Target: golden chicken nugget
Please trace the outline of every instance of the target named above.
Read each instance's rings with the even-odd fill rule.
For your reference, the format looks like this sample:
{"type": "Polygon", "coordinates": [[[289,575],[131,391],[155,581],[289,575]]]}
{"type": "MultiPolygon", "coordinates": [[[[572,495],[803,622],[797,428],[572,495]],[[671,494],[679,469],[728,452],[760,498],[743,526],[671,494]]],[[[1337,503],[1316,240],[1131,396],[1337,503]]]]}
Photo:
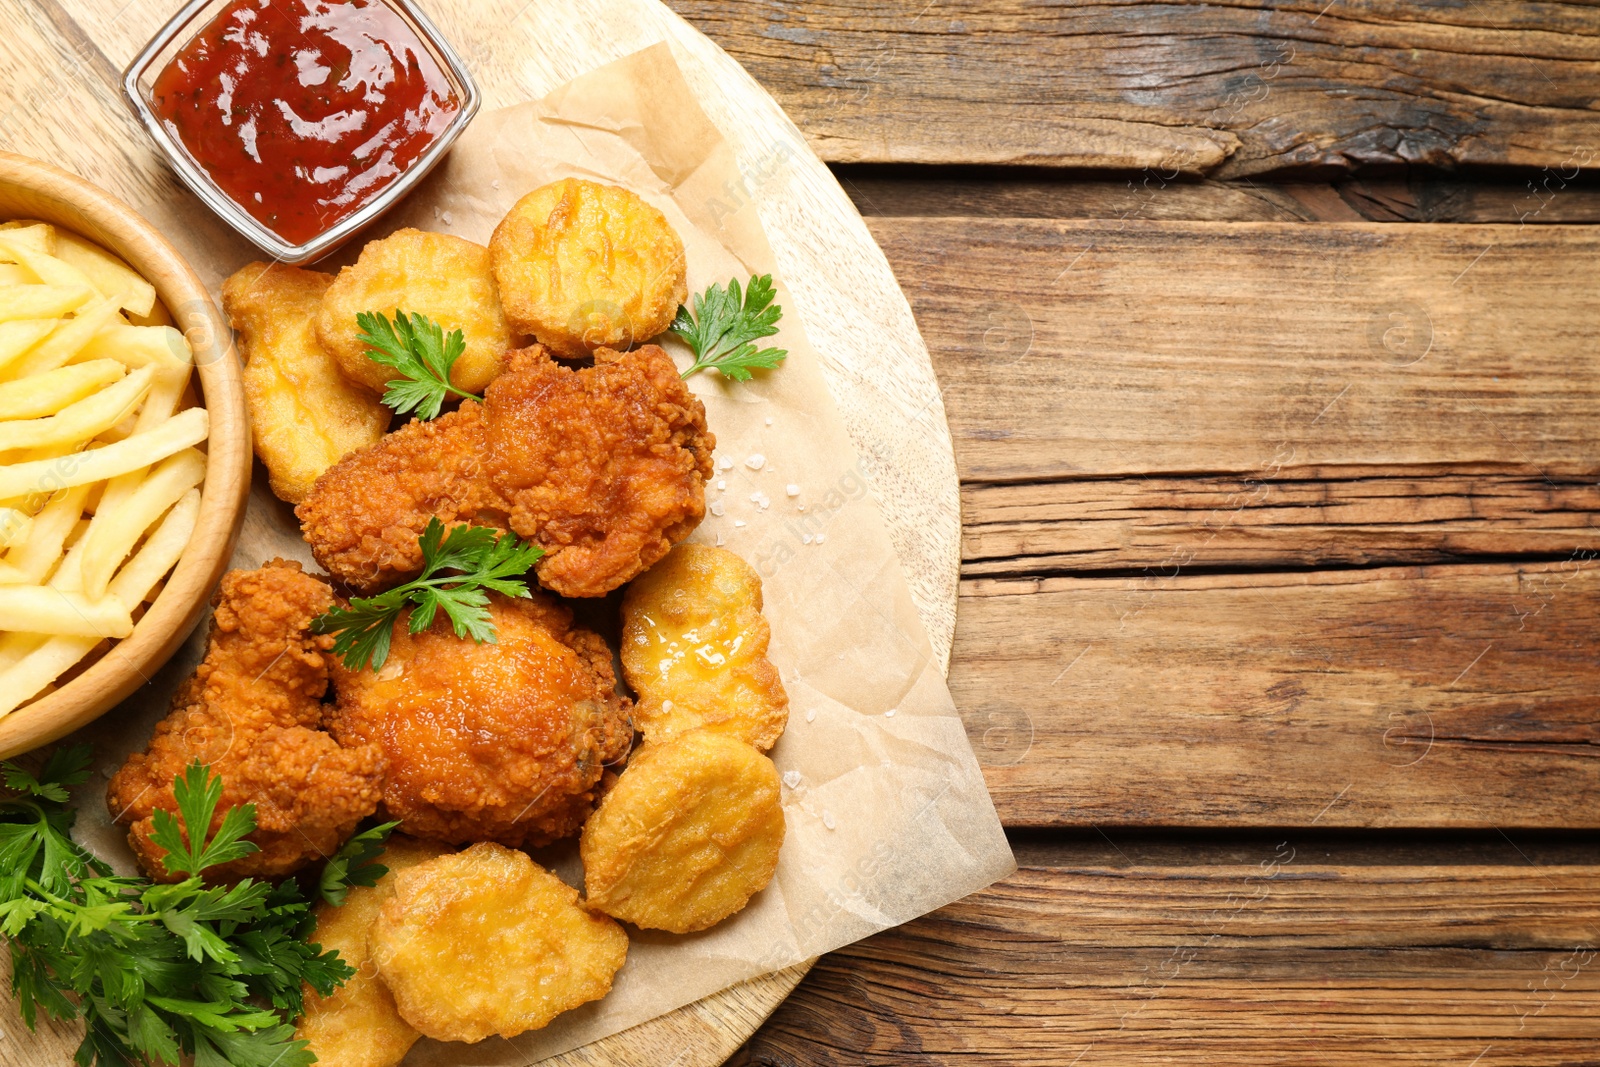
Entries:
{"type": "Polygon", "coordinates": [[[465,340],[465,350],[452,367],[451,382],[458,389],[477,395],[500,372],[503,354],[512,347],[512,336],[497,294],[487,248],[458,237],[407,228],[366,244],[354,265],[343,268],[323,298],[317,325],[317,338],[333,356],[346,377],[380,396],[399,372],[369,359],[356,318],[360,312],[382,313],[392,319],[397,311],[423,314],[441,326],[446,335],[459,328],[465,340]]]}
{"type": "Polygon", "coordinates": [[[684,933],[705,929],[741,910],[752,896],[766,886],[775,872],[785,831],[778,772],[772,762],[743,741],[701,729],[640,749],[584,828],[580,847],[589,906],[641,927],[684,933]]]}
{"type": "Polygon", "coordinates": [[[615,922],[580,905],[576,891],[522,853],[496,844],[484,843],[401,871],[371,930],[372,956],[403,1018],[427,1037],[475,1043],[495,1034],[508,1038],[544,1026],[562,1012],[606,995],[627,954],[628,937],[615,922]]]}
{"type": "Polygon", "coordinates": [[[270,487],[279,498],[294,504],[304,499],[320,474],[346,454],[376,444],[387,430],[391,411],[364,391],[351,385],[316,339],[315,324],[325,293],[333,279],[328,275],[291,266],[254,262],[234,273],[222,286],[223,307],[237,333],[244,362],[243,383],[252,422],[255,452],[268,469],[270,487]]]}
{"type": "Polygon", "coordinates": [[[679,545],[629,586],[623,601],[622,662],[626,679],[636,693],[635,722],[649,741],[664,741],[698,727],[734,736],[766,752],[785,730],[789,703],[777,670],[767,657],[771,628],[763,616],[760,578],[749,564],[727,549],[688,543],[679,545]]]}
{"type": "Polygon", "coordinates": [[[687,296],[685,252],[681,239],[661,212],[627,189],[568,178],[540,187],[520,199],[495,229],[490,245],[494,273],[509,322],[518,330],[532,335],[562,358],[583,358],[599,347],[624,349],[665,332],[687,296]]]}
{"type": "Polygon", "coordinates": [[[319,997],[309,986],[305,986],[305,1013],[299,1021],[295,1037],[307,1040],[319,1063],[334,1067],[395,1067],[421,1035],[400,1017],[391,994],[379,977],[369,949],[369,932],[384,902],[392,895],[396,873],[450,852],[449,848],[396,834],[390,837],[379,861],[390,870],[373,887],[353,886],[342,906],[336,907],[321,901],[314,910],[316,928],[308,939],[326,950],[337,950],[342,960],[357,972],[328,998],[319,997]]]}

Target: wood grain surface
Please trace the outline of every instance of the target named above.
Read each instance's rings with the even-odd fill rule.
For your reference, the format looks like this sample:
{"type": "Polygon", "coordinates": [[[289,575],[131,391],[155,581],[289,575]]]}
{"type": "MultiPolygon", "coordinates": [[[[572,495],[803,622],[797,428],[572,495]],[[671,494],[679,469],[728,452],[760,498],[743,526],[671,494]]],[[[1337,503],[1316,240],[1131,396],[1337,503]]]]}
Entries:
{"type": "Polygon", "coordinates": [[[674,0],[674,5],[747,67],[795,118],[824,159],[840,162],[994,163],[1172,170],[1238,177],[1280,170],[1381,164],[1591,166],[1600,144],[1600,113],[1591,108],[1600,67],[1600,42],[1589,5],[1501,0],[1420,4],[1394,0],[1297,0],[1228,4],[1188,0],[1158,4],[1128,0],[1091,4],[904,0],[862,5],[843,0],[751,4],[733,0],[674,0]]]}
{"type": "Polygon", "coordinates": [[[1166,849],[1155,865],[1115,834],[1104,844],[1019,850],[1020,871],[987,891],[826,958],[733,1063],[777,1067],[975,1063],[1049,1065],[1368,1063],[1398,1064],[1563,1065],[1591,1062],[1600,996],[1596,859],[1534,866],[1508,847],[1509,862],[1453,862],[1437,853],[1422,863],[1343,863],[1294,834],[1263,839],[1216,862],[1216,851],[1166,849]]]}
{"type": "Polygon", "coordinates": [[[1236,575],[1187,575],[1175,564],[1132,579],[975,579],[964,584],[951,684],[1003,819],[1009,825],[1243,825],[1600,827],[1593,635],[1600,629],[1600,557],[1593,552],[1563,562],[1236,575]]]}
{"type": "Polygon", "coordinates": [[[1396,226],[1380,224],[1182,223],[1133,219],[1111,223],[1036,219],[874,218],[872,230],[890,258],[935,356],[963,480],[988,482],[1174,473],[1234,472],[1263,477],[1371,466],[1582,477],[1597,469],[1600,401],[1588,326],[1600,315],[1600,291],[1572,280],[1600,268],[1600,231],[1582,226],[1396,226]]]}
{"type": "MultiPolygon", "coordinates": [[[[749,195],[756,204],[811,340],[827,355],[824,370],[883,511],[936,656],[947,661],[952,636],[959,544],[957,485],[937,384],[905,299],[851,202],[777,106],[737,64],[655,0],[589,0],[583,3],[434,1],[427,9],[466,58],[491,108],[541,96],[579,74],[660,40],[670,40],[698,98],[733,146],[743,172],[768,175],[749,195]]],[[[156,222],[197,241],[237,242],[170,175],[119,98],[119,71],[172,12],[167,0],[40,0],[0,6],[0,85],[0,148],[43,157],[116,193],[156,222]]],[[[605,1063],[706,1067],[721,1062],[789,992],[807,969],[803,965],[757,979],[552,1061],[566,1067],[605,1063]]],[[[35,1067],[68,1062],[78,1037],[57,1027],[28,1036],[8,1002],[1,1014],[0,1066],[35,1067]]]]}
{"type": "Polygon", "coordinates": [[[1551,224],[1600,222],[1600,185],[1589,170],[1545,169],[1512,177],[1458,176],[1420,169],[1404,177],[1355,176],[1331,181],[1229,181],[1141,171],[1124,177],[1096,177],[1093,172],[1031,168],[928,167],[868,164],[836,166],[833,171],[864,216],[964,216],[1114,220],[1399,222],[1551,224]]]}

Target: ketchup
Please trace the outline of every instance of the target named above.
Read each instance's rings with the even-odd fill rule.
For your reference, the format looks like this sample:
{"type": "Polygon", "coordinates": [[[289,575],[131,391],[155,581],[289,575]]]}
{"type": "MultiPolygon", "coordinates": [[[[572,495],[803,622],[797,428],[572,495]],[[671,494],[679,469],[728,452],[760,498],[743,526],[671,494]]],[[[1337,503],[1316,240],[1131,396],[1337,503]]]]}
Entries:
{"type": "Polygon", "coordinates": [[[194,159],[234,202],[284,240],[300,245],[366,205],[405,170],[441,135],[461,106],[445,72],[403,18],[380,0],[235,0],[175,55],[153,83],[153,108],[194,159]]]}

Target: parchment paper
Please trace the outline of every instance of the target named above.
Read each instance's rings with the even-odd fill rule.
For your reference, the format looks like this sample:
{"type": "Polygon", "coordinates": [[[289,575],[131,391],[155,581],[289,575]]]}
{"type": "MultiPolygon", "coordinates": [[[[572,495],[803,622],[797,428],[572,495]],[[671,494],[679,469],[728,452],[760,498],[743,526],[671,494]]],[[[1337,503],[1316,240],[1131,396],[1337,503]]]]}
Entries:
{"type": "MultiPolygon", "coordinates": [[[[741,914],[709,931],[687,937],[632,930],[629,958],[608,998],[564,1015],[543,1031],[472,1046],[422,1041],[405,1062],[430,1065],[523,1064],[610,1035],[751,977],[797,963],[903,922],[978,890],[1015,868],[972,750],[909,595],[906,582],[798,315],[789,314],[774,341],[790,350],[783,367],[741,384],[700,373],[689,384],[705,403],[722,467],[707,495],[712,510],[692,540],[729,546],[759,569],[773,635],[771,655],[792,701],[788,730],[771,754],[783,776],[787,833],[776,878],[741,914]]],[[[363,237],[373,238],[405,225],[453,233],[485,244],[497,222],[522,194],[557,177],[576,176],[627,186],[664,211],[686,243],[690,292],[755,273],[775,273],[779,303],[791,308],[750,196],[760,175],[741,176],[728,147],[698,105],[664,43],[597,69],[535,102],[480,115],[427,183],[363,237]]],[[[256,500],[240,566],[254,566],[273,553],[310,560],[281,508],[265,537],[256,500]]],[[[147,739],[162,699],[141,721],[108,722],[114,762],[147,739]]],[[[100,805],[90,803],[82,826],[99,852],[121,849],[100,805]]],[[[199,657],[199,637],[147,690],[170,690],[199,657]]],[[[578,885],[571,857],[541,855],[578,885]]],[[[243,260],[200,265],[217,281],[243,260]]],[[[686,360],[688,351],[674,340],[664,343],[686,360]]]]}

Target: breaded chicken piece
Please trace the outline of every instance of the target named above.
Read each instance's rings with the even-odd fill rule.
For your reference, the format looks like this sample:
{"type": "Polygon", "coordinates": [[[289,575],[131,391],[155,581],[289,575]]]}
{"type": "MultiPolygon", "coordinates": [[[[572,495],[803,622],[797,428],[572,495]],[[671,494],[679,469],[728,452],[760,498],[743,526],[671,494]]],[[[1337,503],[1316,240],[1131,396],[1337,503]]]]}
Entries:
{"type": "Polygon", "coordinates": [[[397,311],[427,315],[446,332],[461,330],[466,348],[451,368],[450,377],[454,387],[477,395],[500,370],[503,354],[512,347],[512,338],[491,271],[489,248],[459,237],[407,228],[365,244],[355,265],[344,267],[313,312],[317,338],[348,379],[381,397],[388,381],[399,376],[395,370],[367,358],[367,345],[359,340],[358,312],[376,312],[393,318],[397,311]]]}
{"type": "Polygon", "coordinates": [[[583,830],[580,849],[585,875],[586,900],[590,907],[643,928],[688,933],[706,929],[742,909],[774,877],[786,829],[779,774],[771,760],[737,738],[705,730],[692,730],[667,741],[643,746],[583,830]]]}
{"type": "Polygon", "coordinates": [[[508,354],[508,369],[489,385],[482,408],[470,402],[431,423],[413,423],[331,467],[296,511],[316,559],[332,574],[362,592],[383,588],[416,575],[422,564],[416,541],[431,517],[508,528],[546,551],[536,570],[542,585],[567,597],[598,597],[628,582],[689,535],[705,515],[704,486],[712,471],[715,438],[706,427],[704,407],[685,387],[670,357],[656,345],[624,353],[601,348],[591,368],[567,369],[537,345],[508,354]]]}
{"type": "Polygon", "coordinates": [[[346,453],[377,443],[389,427],[390,411],[373,396],[344,378],[333,356],[318,343],[315,328],[325,294],[333,280],[329,275],[285,265],[254,262],[234,273],[222,285],[222,304],[237,335],[244,362],[243,385],[250,413],[256,455],[265,463],[274,495],[293,504],[303,499],[320,474],[346,453]]]}
{"type": "Polygon", "coordinates": [[[458,409],[431,420],[413,420],[371,447],[349,455],[327,471],[296,511],[318,564],[357,591],[377,591],[419,574],[423,563],[418,539],[432,516],[449,525],[465,522],[505,528],[508,508],[483,470],[486,435],[482,406],[467,400],[458,409]]]}
{"type": "Polygon", "coordinates": [[[664,333],[687,298],[685,247],[663,213],[628,189],[567,177],[529,192],[510,209],[496,228],[489,243],[493,270],[507,318],[516,329],[532,336],[564,358],[583,358],[601,347],[625,348],[664,333]]]}
{"type": "Polygon", "coordinates": [[[228,808],[249,802],[256,806],[257,829],[249,837],[262,851],[207,871],[209,881],[230,881],[245,877],[277,878],[334,853],[379,802],[383,770],[382,750],[372,745],[343,747],[319,728],[328,680],[328,638],[309,633],[310,620],[333,604],[327,583],[303,574],[298,563],[274,560],[257,570],[228,572],[214,598],[215,612],[205,660],[174,695],[173,710],[156,728],[146,752],[132,754],[108,784],[107,804],[114,821],[128,828],[130,844],[141,866],[156,880],[179,880],[163,867],[164,850],[150,841],[155,810],[175,811],[173,779],[198,758],[223,779],[223,794],[212,825],[214,831],[228,808]]]}
{"type": "Polygon", "coordinates": [[[382,799],[386,811],[411,836],[453,843],[493,840],[512,847],[537,847],[577,832],[598,798],[608,770],[623,762],[632,740],[631,703],[616,693],[610,648],[598,634],[573,626],[570,611],[548,595],[536,593],[528,600],[489,595],[495,643],[478,644],[455,636],[442,612],[430,630],[410,635],[407,615],[395,621],[389,657],[378,672],[332,666],[338,706],[329,715],[329,728],[343,744],[381,746],[389,764],[382,799]]]}
{"type": "Polygon", "coordinates": [[[624,676],[636,694],[635,721],[649,742],[665,741],[697,728],[728,734],[767,752],[786,729],[789,702],[778,672],[768,657],[771,629],[762,612],[762,585],[756,570],[729,549],[697,544],[682,544],[628,587],[623,599],[621,657],[624,676]]]}
{"type": "Polygon", "coordinates": [[[567,597],[601,596],[641,573],[692,532],[705,515],[704,487],[712,472],[715,440],[707,429],[703,404],[689,392],[670,356],[656,345],[627,352],[599,349],[592,367],[574,370],[557,363],[538,345],[509,354],[509,371],[491,385],[485,397],[488,427],[488,466],[502,496],[511,503],[510,528],[546,550],[536,569],[542,585],[567,597]]]}
{"type": "Polygon", "coordinates": [[[387,986],[379,976],[371,954],[369,932],[384,903],[392,896],[398,872],[450,853],[445,846],[393,834],[378,861],[389,871],[372,886],[351,886],[342,907],[319,901],[313,910],[316,926],[306,939],[338,954],[357,973],[325,999],[307,984],[303,987],[305,1010],[294,1036],[307,1041],[318,1062],[334,1067],[395,1067],[422,1035],[401,1018],[387,986]]]}

